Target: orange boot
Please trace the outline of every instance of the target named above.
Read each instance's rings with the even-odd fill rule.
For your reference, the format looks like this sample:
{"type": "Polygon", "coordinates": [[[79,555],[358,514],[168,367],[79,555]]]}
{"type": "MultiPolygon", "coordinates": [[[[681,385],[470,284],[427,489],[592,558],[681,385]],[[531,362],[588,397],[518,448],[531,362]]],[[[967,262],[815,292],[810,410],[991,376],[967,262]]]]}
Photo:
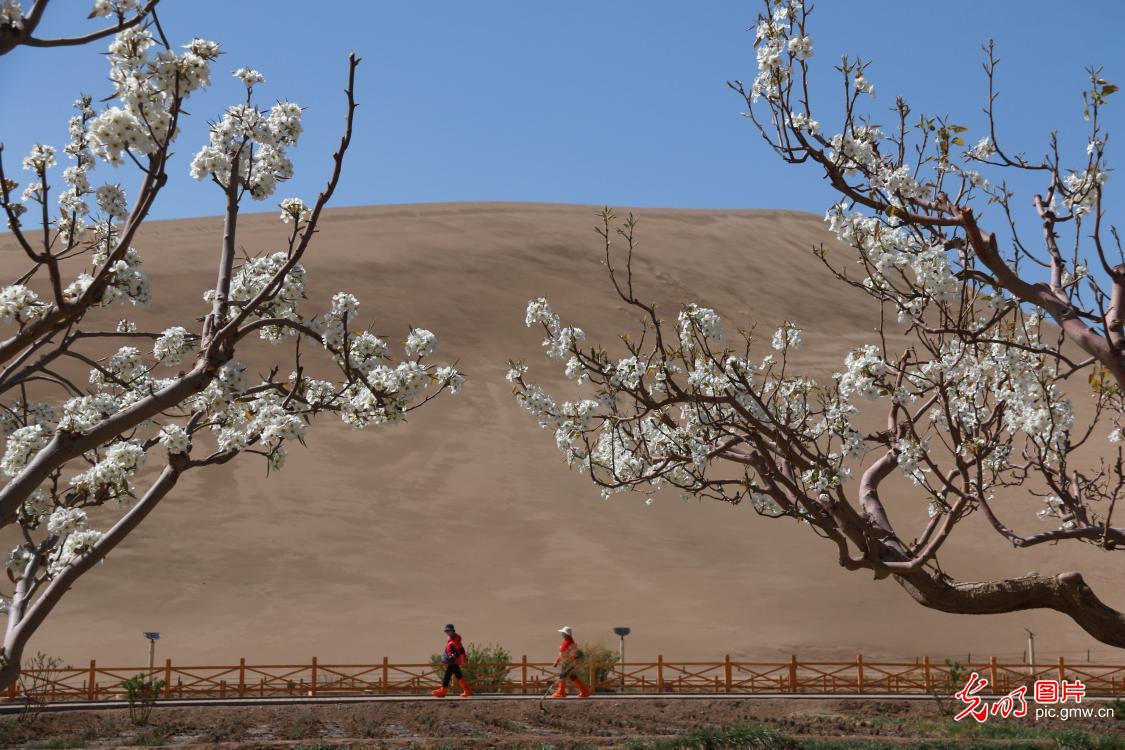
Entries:
{"type": "Polygon", "coordinates": [[[473,694],[466,679],[461,677],[459,681],[463,691],[460,695],[461,698],[466,698],[472,696],[473,694]]]}
{"type": "Polygon", "coordinates": [[[565,699],[567,695],[565,680],[559,680],[557,687],[555,691],[550,697],[554,698],[565,699]]]}
{"type": "Polygon", "coordinates": [[[579,679],[575,677],[575,681],[578,687],[579,691],[579,698],[586,698],[590,696],[593,691],[584,683],[579,679]]]}
{"type": "Polygon", "coordinates": [[[431,695],[437,698],[443,698],[447,695],[447,690],[444,686],[439,688],[432,691],[431,695]]]}

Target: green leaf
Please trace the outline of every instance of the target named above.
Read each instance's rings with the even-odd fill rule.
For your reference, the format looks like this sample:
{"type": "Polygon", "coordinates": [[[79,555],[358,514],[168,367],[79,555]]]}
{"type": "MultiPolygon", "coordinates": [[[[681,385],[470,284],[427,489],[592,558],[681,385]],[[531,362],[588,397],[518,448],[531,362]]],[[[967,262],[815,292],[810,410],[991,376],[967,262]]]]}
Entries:
{"type": "Polygon", "coordinates": [[[1107,84],[1102,87],[1101,93],[1103,96],[1107,96],[1119,90],[1119,87],[1113,84],[1107,84]]]}
{"type": "Polygon", "coordinates": [[[956,133],[963,133],[968,131],[968,128],[963,126],[957,125],[948,125],[949,129],[956,133]]]}

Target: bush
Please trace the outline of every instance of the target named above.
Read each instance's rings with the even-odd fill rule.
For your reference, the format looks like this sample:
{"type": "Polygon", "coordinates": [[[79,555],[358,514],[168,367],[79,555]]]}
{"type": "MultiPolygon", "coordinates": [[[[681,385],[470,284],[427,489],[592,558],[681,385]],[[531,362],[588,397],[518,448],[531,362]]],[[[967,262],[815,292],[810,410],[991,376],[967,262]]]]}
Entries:
{"type": "MultiPolygon", "coordinates": [[[[461,667],[462,672],[474,691],[483,692],[500,692],[508,686],[509,682],[511,655],[505,648],[497,644],[489,644],[483,645],[470,643],[465,646],[467,661],[461,667]]],[[[445,667],[441,660],[441,654],[433,654],[430,661],[435,667],[435,673],[438,680],[443,676],[445,667]]]]}
{"type": "Polygon", "coordinates": [[[594,685],[604,685],[611,682],[614,674],[614,666],[620,661],[620,655],[617,650],[603,643],[578,644],[582,655],[577,664],[577,675],[584,681],[591,679],[591,667],[593,667],[595,680],[594,685]]]}
{"type": "Polygon", "coordinates": [[[48,655],[42,652],[38,652],[33,656],[25,661],[18,680],[19,689],[24,701],[24,706],[19,717],[20,723],[27,725],[33,724],[39,717],[50,696],[50,677],[43,672],[60,668],[63,660],[48,655]]]}
{"type": "Polygon", "coordinates": [[[143,725],[147,723],[154,704],[166,684],[165,680],[148,678],[143,674],[139,673],[132,678],[123,682],[122,687],[126,690],[130,717],[134,724],[143,725]]]}
{"type": "Polygon", "coordinates": [[[955,714],[952,696],[963,687],[967,675],[964,668],[959,662],[946,658],[944,661],[946,669],[945,679],[931,687],[931,694],[938,706],[940,712],[944,715],[951,715],[955,714]]]}

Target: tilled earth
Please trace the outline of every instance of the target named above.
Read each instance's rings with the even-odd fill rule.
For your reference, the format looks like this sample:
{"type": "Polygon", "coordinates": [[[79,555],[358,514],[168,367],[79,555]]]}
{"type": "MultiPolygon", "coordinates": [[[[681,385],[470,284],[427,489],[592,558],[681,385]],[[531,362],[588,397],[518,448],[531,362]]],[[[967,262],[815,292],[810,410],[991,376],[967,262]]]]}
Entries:
{"type": "Polygon", "coordinates": [[[1026,746],[1058,747],[1052,733],[1077,731],[1096,738],[1117,735],[1125,747],[1125,723],[1106,718],[1034,723],[1031,719],[997,719],[982,728],[952,722],[947,711],[930,701],[784,700],[600,700],[585,701],[448,701],[323,705],[191,707],[156,707],[147,726],[133,726],[126,710],[44,713],[32,724],[21,724],[12,717],[0,717],[0,746],[28,748],[102,748],[152,746],[187,748],[294,748],[322,750],[332,747],[371,748],[614,748],[642,741],[671,739],[699,732],[755,724],[767,726],[803,745],[844,739],[863,740],[862,747],[894,746],[932,738],[956,745],[981,747],[980,742],[1012,742],[1016,737],[1026,746]]]}

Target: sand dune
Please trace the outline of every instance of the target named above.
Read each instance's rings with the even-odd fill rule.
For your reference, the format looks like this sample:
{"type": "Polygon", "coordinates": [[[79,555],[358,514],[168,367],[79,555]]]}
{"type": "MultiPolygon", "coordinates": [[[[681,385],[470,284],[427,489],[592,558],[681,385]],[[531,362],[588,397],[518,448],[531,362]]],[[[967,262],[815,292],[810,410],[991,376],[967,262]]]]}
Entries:
{"type": "MultiPolygon", "coordinates": [[[[793,523],[761,520],[748,508],[663,498],[649,507],[626,495],[605,503],[585,479],[567,470],[547,434],[517,407],[503,378],[508,357],[525,357],[542,380],[557,382],[557,367],[540,355],[539,334],[522,326],[527,298],[546,294],[566,320],[608,343],[635,318],[620,307],[604,274],[593,206],[460,204],[330,210],[308,262],[311,308],[321,308],[335,290],[353,291],[380,333],[396,339],[412,323],[437,332],[441,357],[458,360],[471,379],[463,395],[440,400],[396,428],[358,432],[327,418],[310,431],[309,449],[293,448],[285,470],[266,479],[263,464],[249,460],[187,476],[173,496],[102,566],[79,583],[31,645],[73,662],[140,662],[147,656],[141,630],[162,631],[158,657],[197,663],[306,660],[316,654],[322,662],[424,659],[440,645],[442,624],[455,621],[469,640],[504,643],[517,657],[550,658],[558,626],[570,624],[580,639],[611,641],[614,625],[631,625],[630,656],[778,658],[796,652],[808,657],[942,655],[1021,652],[1025,625],[1037,631],[1041,654],[1095,650],[1107,658],[1118,653],[1092,641],[1062,616],[1043,612],[984,618],[953,617],[920,608],[895,585],[837,569],[834,549],[793,523]]],[[[638,288],[671,315],[681,302],[699,300],[717,308],[731,326],[758,320],[766,331],[787,318],[806,328],[805,364],[821,373],[831,372],[850,348],[870,337],[875,312],[866,298],[834,282],[808,249],[829,239],[818,216],[785,211],[693,211],[638,210],[642,245],[636,267],[638,288]]],[[[221,236],[218,218],[151,223],[138,240],[156,295],[145,318],[167,324],[192,320],[204,311],[198,294],[213,283],[212,263],[221,236]]],[[[1122,605],[1118,559],[1088,549],[1011,551],[973,518],[945,556],[946,567],[961,577],[1057,570],[1076,564],[1108,600],[1122,605]]],[[[284,227],[272,213],[243,217],[239,240],[250,254],[277,248],[284,227]]],[[[0,237],[0,261],[7,271],[22,265],[10,237],[0,237]]],[[[919,506],[906,491],[890,500],[892,514],[916,514],[919,506]]]]}

